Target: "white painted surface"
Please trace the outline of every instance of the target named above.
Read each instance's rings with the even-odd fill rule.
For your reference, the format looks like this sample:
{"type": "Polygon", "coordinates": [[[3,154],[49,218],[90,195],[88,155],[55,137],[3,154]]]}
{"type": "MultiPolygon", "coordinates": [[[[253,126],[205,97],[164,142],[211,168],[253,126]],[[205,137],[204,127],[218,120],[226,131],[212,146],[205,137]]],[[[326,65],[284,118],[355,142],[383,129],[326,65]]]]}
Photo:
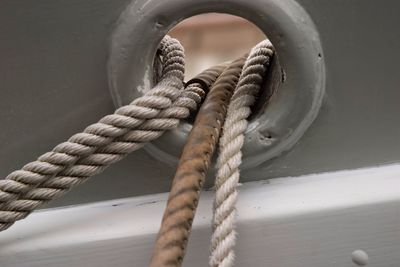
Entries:
{"type": "MultiPolygon", "coordinates": [[[[353,250],[364,250],[369,256],[368,266],[400,266],[400,164],[381,167],[306,176],[294,179],[282,178],[245,184],[241,187],[238,206],[239,222],[238,228],[239,238],[237,249],[237,266],[300,267],[341,266],[339,267],[356,266],[352,259],[353,250]]],[[[161,218],[167,194],[158,194],[69,207],[39,211],[0,234],[0,267],[95,266],[99,267],[146,266],[149,260],[153,243],[161,218]]],[[[192,267],[207,266],[208,248],[211,214],[212,192],[203,192],[184,265],[192,267]]]]}

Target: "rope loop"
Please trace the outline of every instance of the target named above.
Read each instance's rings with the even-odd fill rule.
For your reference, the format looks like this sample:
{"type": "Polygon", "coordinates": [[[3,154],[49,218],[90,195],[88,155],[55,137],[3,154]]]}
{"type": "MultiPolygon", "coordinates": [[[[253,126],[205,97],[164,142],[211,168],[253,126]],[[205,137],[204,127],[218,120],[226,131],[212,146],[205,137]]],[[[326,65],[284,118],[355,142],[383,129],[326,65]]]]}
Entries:
{"type": "MultiPolygon", "coordinates": [[[[81,133],[73,135],[69,140],[58,145],[51,151],[43,154],[36,160],[11,173],[4,179],[0,181],[0,231],[7,229],[16,221],[26,217],[35,209],[47,202],[63,195],[74,187],[83,183],[91,177],[103,171],[110,165],[122,159],[128,154],[142,147],[146,142],[150,142],[162,135],[164,131],[170,130],[178,126],[180,120],[189,116],[191,112],[197,109],[208,89],[204,84],[192,83],[184,88],[184,53],[183,48],[177,40],[165,35],[159,46],[162,67],[160,79],[156,85],[142,96],[134,100],[129,104],[118,108],[115,113],[104,117],[97,122],[89,126],[81,133]]],[[[213,82],[219,74],[218,70],[212,69],[205,74],[209,84],[213,82]]]]}
{"type": "Polygon", "coordinates": [[[240,179],[241,152],[252,106],[256,100],[274,52],[272,44],[267,40],[260,43],[251,50],[249,54],[229,64],[218,65],[201,73],[184,85],[184,51],[180,42],[166,35],[161,42],[158,49],[157,84],[142,96],[119,108],[112,114],[105,116],[98,121],[54,147],[52,151],[46,153],[0,180],[0,231],[7,229],[18,220],[24,219],[34,210],[46,203],[65,194],[74,187],[83,183],[93,176],[102,172],[109,166],[121,160],[128,154],[159,137],[166,131],[176,128],[181,120],[186,118],[198,110],[204,99],[185,147],[175,176],[150,266],[181,266],[203,183],[216,145],[219,140],[219,153],[216,164],[217,168],[215,183],[216,194],[214,200],[211,243],[209,265],[213,267],[230,267],[234,265],[236,236],[235,226],[236,214],[235,206],[238,195],[237,187],[240,179]]]}

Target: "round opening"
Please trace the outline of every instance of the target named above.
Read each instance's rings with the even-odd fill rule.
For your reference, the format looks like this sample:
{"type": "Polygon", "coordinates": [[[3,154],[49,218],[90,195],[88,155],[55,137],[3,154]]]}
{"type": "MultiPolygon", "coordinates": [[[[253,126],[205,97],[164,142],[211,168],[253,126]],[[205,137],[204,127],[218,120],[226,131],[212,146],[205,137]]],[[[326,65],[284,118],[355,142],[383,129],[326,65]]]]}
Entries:
{"type": "MultiPolygon", "coordinates": [[[[206,57],[196,56],[192,49],[204,47],[198,36],[191,31],[187,33],[187,37],[179,37],[185,27],[192,27],[189,22],[201,14],[204,32],[213,31],[217,26],[209,24],[212,16],[222,16],[211,12],[224,13],[236,15],[235,20],[245,22],[255,28],[257,38],[240,49],[233,49],[238,54],[252,47],[267,36],[274,46],[275,54],[262,90],[264,95],[259,96],[259,101],[253,108],[253,113],[246,135],[242,168],[244,174],[248,168],[253,170],[247,174],[250,180],[252,176],[262,176],[255,167],[281,154],[292,147],[300,138],[316,117],[322,102],[325,88],[325,73],[324,58],[319,35],[310,17],[300,4],[293,0],[282,1],[278,0],[249,1],[237,0],[199,0],[195,1],[179,0],[162,1],[156,0],[149,0],[142,2],[133,0],[121,16],[112,37],[108,69],[110,89],[116,106],[127,104],[135,98],[143,94],[143,91],[151,87],[154,74],[153,64],[155,52],[160,41],[168,32],[179,39],[186,48],[187,70],[187,78],[210,65],[214,64],[211,59],[218,63],[225,58],[231,61],[235,56],[226,52],[211,49],[206,57]],[[246,18],[253,23],[246,22],[246,18]],[[182,20],[184,24],[178,25],[182,20]],[[252,23],[258,26],[258,30],[252,23]],[[177,25],[176,29],[170,30],[177,25]]],[[[167,132],[157,140],[144,147],[153,157],[174,167],[177,163],[192,124],[187,122],[181,124],[177,129],[167,132]]],[[[226,44],[234,46],[249,41],[246,35],[238,33],[236,40],[226,44]]],[[[214,45],[227,40],[220,33],[213,36],[214,45]]],[[[241,29],[232,20],[229,27],[239,30],[241,29]]]]}
{"type": "Polygon", "coordinates": [[[231,61],[241,56],[249,51],[255,45],[266,38],[265,34],[257,26],[245,19],[237,16],[221,13],[207,13],[190,17],[180,22],[169,31],[168,35],[177,39],[183,46],[185,50],[185,57],[186,63],[185,68],[185,79],[189,80],[202,71],[214,65],[220,64],[222,62],[231,61]]]}
{"type": "MultiPolygon", "coordinates": [[[[167,34],[176,39],[183,45],[185,52],[185,80],[187,81],[208,68],[222,63],[232,61],[242,56],[247,53],[258,43],[267,38],[266,36],[256,25],[245,19],[237,16],[221,13],[207,13],[190,17],[182,21],[172,28],[167,34]]],[[[250,120],[257,118],[257,113],[261,114],[265,108],[274,91],[278,89],[279,83],[273,82],[266,76],[271,76],[273,69],[280,69],[278,59],[275,55],[273,62],[268,69],[268,73],[266,73],[262,91],[260,93],[256,104],[252,107],[253,111],[250,120]]],[[[193,124],[195,116],[193,113],[185,122],[193,124]]],[[[190,130],[190,125],[186,125],[183,129],[190,130]]]]}
{"type": "MultiPolygon", "coordinates": [[[[250,52],[252,48],[267,37],[261,29],[251,22],[241,17],[223,13],[207,13],[190,17],[183,20],[173,27],[168,33],[171,37],[175,38],[183,45],[185,52],[185,81],[189,80],[208,68],[226,62],[230,62],[250,52]]],[[[258,124],[259,120],[263,120],[262,116],[266,110],[273,95],[278,89],[285,79],[285,73],[279,63],[278,55],[275,53],[264,76],[264,80],[256,102],[252,107],[252,113],[249,119],[250,126],[258,124]]],[[[182,145],[177,146],[171,145],[172,135],[188,135],[195,120],[196,114],[194,113],[180,124],[176,130],[164,134],[162,138],[165,142],[156,141],[157,147],[151,144],[146,147],[154,157],[168,158],[168,154],[179,155],[182,149],[182,145]],[[170,139],[169,143],[166,139],[170,139]]],[[[265,144],[273,140],[274,133],[268,132],[259,137],[259,141],[265,144]]],[[[161,60],[155,56],[155,62],[161,60]]],[[[248,127],[250,131],[254,127],[248,127]]],[[[155,67],[160,65],[154,63],[155,67]]]]}

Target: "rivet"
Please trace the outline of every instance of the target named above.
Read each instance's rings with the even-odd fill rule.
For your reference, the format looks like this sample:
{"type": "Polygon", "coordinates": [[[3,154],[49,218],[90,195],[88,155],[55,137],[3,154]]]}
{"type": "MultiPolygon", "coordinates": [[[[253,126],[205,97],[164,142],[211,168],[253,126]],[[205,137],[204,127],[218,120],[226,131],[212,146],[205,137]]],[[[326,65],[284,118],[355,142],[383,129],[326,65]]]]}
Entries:
{"type": "Polygon", "coordinates": [[[352,261],[359,266],[364,266],[368,264],[369,257],[367,253],[365,251],[361,250],[356,250],[352,252],[352,261]]]}

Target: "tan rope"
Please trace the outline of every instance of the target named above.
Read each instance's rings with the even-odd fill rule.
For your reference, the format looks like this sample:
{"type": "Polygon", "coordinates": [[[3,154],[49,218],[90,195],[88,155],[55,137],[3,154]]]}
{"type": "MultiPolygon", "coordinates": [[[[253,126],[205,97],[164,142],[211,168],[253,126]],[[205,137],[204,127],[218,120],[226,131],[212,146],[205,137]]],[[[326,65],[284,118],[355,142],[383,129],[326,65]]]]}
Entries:
{"type": "Polygon", "coordinates": [[[150,265],[151,267],[176,266],[181,266],[193,219],[195,214],[200,193],[215,147],[219,137],[220,130],[224,120],[228,104],[241,72],[245,60],[245,56],[229,65],[223,72],[212,87],[204,103],[201,107],[182,153],[178,167],[174,178],[160,229],[158,235],[150,265]]]}

